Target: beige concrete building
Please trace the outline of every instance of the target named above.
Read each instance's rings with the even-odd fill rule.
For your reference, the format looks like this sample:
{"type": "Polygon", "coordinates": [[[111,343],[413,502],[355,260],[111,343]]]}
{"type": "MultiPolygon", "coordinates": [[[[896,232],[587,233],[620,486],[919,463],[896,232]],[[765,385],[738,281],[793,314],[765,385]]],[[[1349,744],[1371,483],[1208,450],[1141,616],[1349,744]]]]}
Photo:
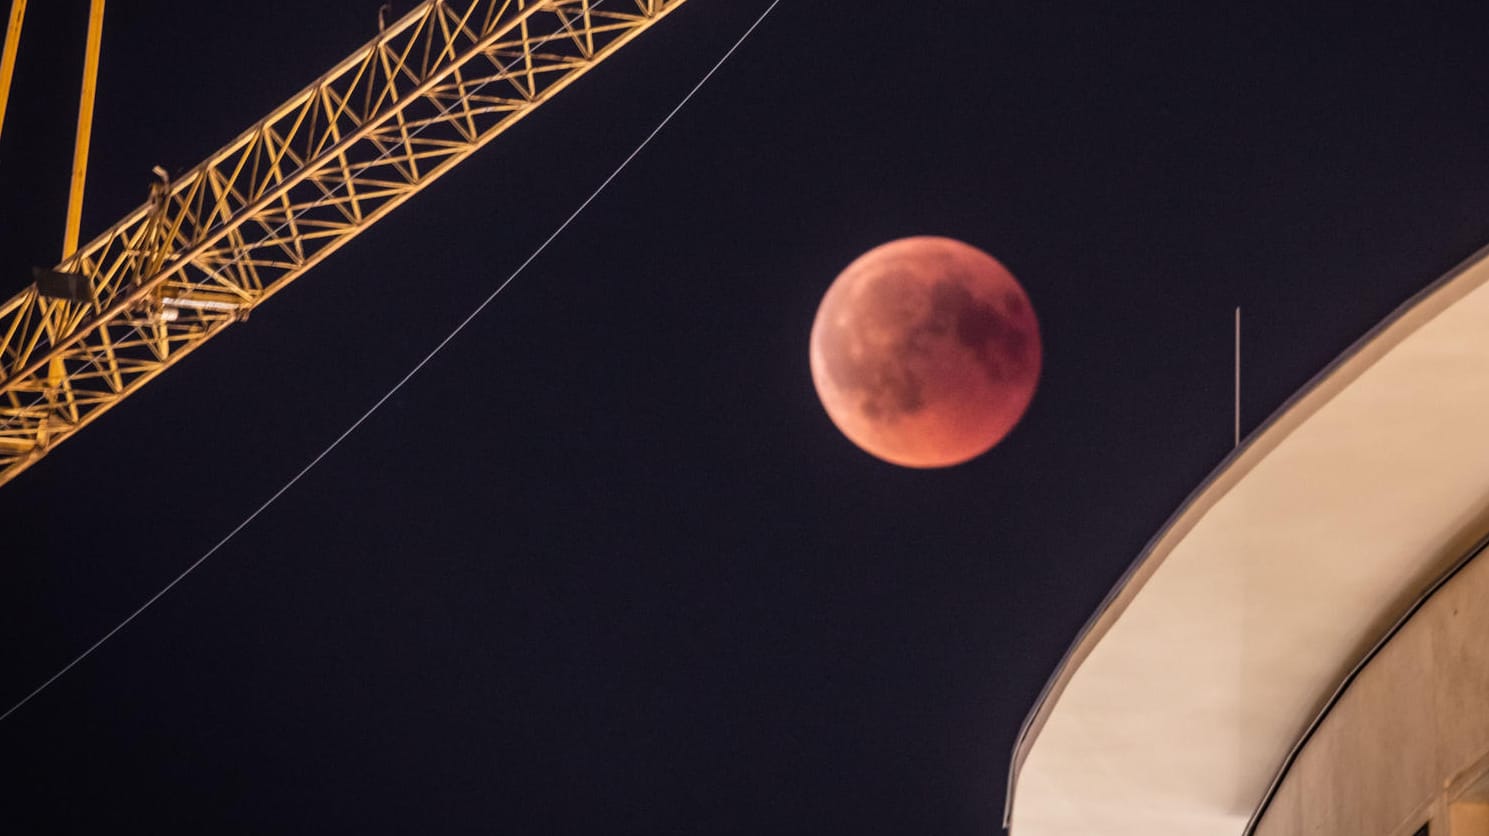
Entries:
{"type": "Polygon", "coordinates": [[[1489,557],[1479,560],[1489,534],[1489,251],[1483,251],[1405,305],[1306,386],[1202,484],[1154,538],[1071,647],[1021,731],[1010,774],[1006,824],[1016,836],[1489,836],[1489,557]]]}

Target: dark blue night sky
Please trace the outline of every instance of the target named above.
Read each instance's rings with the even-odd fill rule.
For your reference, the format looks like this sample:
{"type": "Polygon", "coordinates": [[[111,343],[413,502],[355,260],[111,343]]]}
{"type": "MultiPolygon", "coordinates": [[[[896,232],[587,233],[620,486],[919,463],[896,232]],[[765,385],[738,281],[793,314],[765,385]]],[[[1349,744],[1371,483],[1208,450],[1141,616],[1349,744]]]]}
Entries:
{"type": "MultiPolygon", "coordinates": [[[[1147,539],[1231,447],[1232,309],[1246,310],[1243,429],[1252,428],[1376,321],[1489,240],[1489,64],[1472,3],[1338,15],[1336,3],[1142,4],[786,0],[641,157],[451,347],[288,494],[152,609],[0,728],[0,831],[22,833],[997,834],[1008,758],[1020,722],[1076,632],[1147,539]],[[1019,428],[989,455],[945,471],[900,470],[864,455],[834,429],[814,396],[805,347],[818,300],[839,269],[874,244],[917,233],[954,236],[992,253],[1018,276],[1038,312],[1046,349],[1040,390],[1019,428]]],[[[20,699],[201,555],[360,415],[503,279],[604,179],[766,7],[768,0],[692,0],[636,43],[0,492],[0,703],[20,699]]],[[[137,0],[108,10],[84,238],[144,201],[154,165],[185,171],[373,35],[380,1],[219,3],[137,0]]],[[[0,151],[0,294],[17,292],[60,245],[87,2],[33,2],[0,151]]]]}

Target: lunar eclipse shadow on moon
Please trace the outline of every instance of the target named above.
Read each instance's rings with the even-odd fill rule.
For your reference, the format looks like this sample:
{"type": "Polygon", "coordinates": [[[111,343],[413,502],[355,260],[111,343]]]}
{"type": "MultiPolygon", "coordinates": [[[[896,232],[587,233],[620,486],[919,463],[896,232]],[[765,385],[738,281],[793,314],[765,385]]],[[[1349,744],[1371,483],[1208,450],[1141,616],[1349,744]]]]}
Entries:
{"type": "Polygon", "coordinates": [[[922,236],[889,241],[857,258],[835,279],[819,306],[810,337],[810,365],[815,388],[831,420],[856,446],[885,461],[906,467],[929,468],[952,466],[977,457],[1001,441],[1019,421],[1033,397],[1042,365],[1042,348],[1036,316],[1024,290],[1004,266],[984,251],[950,238],[922,236]]]}

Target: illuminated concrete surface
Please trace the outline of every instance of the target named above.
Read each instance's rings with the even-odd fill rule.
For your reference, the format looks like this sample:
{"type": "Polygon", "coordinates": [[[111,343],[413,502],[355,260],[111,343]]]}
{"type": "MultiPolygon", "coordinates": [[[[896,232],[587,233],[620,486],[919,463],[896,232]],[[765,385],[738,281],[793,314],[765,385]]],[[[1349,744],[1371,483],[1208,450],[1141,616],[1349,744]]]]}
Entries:
{"type": "Polygon", "coordinates": [[[1256,836],[1333,836],[1414,834],[1430,819],[1434,835],[1484,836],[1489,830],[1486,808],[1473,791],[1489,770],[1489,606],[1489,557],[1481,557],[1467,566],[1424,604],[1365,666],[1320,723],[1279,785],[1277,796],[1257,825],[1256,836]]]}
{"type": "MultiPolygon", "coordinates": [[[[1489,263],[1483,252],[1400,310],[1315,380],[1212,475],[1160,533],[1079,638],[1030,719],[1015,755],[1009,815],[1014,836],[1234,835],[1242,833],[1291,748],[1351,670],[1433,582],[1489,528],[1489,263]]],[[[1423,788],[1409,783],[1360,803],[1349,815],[1386,819],[1422,799],[1423,788]]],[[[1426,715],[1403,714],[1390,735],[1422,734],[1432,727],[1426,715]]],[[[1285,787],[1275,813],[1280,820],[1303,808],[1285,787]]],[[[1384,685],[1376,698],[1387,704],[1406,697],[1384,685]]]]}

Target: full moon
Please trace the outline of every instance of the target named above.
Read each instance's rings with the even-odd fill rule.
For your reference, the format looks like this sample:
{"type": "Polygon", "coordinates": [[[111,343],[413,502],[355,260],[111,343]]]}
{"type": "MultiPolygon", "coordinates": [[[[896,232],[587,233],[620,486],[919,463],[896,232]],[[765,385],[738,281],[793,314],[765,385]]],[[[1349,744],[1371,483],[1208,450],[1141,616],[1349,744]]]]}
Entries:
{"type": "Polygon", "coordinates": [[[954,239],[924,236],[896,240],[875,248],[856,259],[835,279],[818,308],[810,338],[810,365],[815,388],[831,420],[856,446],[885,461],[913,468],[945,467],[971,460],[1001,441],[1021,418],[1033,396],[1041,369],[1042,347],[1034,311],[1022,287],[1003,265],[983,251],[954,239]]]}

